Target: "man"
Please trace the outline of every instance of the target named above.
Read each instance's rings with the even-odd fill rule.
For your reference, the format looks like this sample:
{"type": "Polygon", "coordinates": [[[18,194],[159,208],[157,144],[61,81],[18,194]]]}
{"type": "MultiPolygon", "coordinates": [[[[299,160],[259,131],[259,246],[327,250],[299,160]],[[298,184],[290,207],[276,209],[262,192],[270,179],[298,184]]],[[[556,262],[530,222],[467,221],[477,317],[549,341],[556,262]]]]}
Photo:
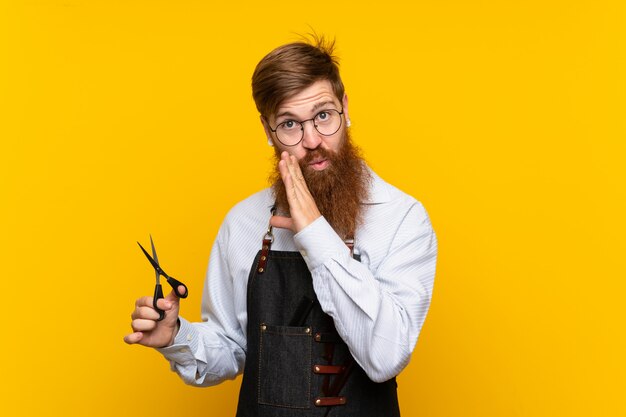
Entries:
{"type": "Polygon", "coordinates": [[[322,38],[314,44],[294,43],[278,47],[259,62],[252,78],[253,95],[268,142],[276,148],[277,170],[272,186],[237,204],[226,217],[213,246],[203,297],[202,323],[190,323],[178,315],[179,303],[173,292],[157,304],[167,313],[161,322],[149,296],[138,299],[132,315],[132,332],[124,341],[157,348],[187,384],[210,386],[243,373],[237,416],[399,416],[395,377],[408,363],[430,303],[436,262],[436,239],[425,210],[419,202],[386,183],[367,167],[350,139],[348,101],[332,49],[322,38]]]}

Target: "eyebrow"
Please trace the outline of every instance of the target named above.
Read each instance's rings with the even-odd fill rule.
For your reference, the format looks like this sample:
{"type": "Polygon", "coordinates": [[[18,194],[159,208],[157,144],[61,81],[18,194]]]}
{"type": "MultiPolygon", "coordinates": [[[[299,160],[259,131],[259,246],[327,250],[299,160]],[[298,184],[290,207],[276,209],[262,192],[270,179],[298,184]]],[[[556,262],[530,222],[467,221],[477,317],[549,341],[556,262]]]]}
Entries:
{"type": "MultiPolygon", "coordinates": [[[[317,103],[312,107],[311,112],[314,112],[321,108],[330,104],[334,107],[336,107],[335,103],[331,100],[327,100],[322,102],[317,103]]],[[[296,115],[288,111],[286,111],[276,115],[275,120],[278,120],[279,118],[287,116],[288,117],[295,117],[296,115]]]]}
{"type": "Polygon", "coordinates": [[[335,106],[335,104],[333,101],[329,100],[326,101],[317,103],[313,106],[312,110],[313,112],[321,108],[322,107],[326,106],[329,104],[333,104],[331,105],[335,106]]]}

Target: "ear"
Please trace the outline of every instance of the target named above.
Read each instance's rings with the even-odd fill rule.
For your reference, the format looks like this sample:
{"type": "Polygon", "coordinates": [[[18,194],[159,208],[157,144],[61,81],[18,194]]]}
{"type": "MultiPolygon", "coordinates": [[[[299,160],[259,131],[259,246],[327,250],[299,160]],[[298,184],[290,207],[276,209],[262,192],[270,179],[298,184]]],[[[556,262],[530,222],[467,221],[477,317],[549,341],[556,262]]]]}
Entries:
{"type": "Polygon", "coordinates": [[[268,144],[270,146],[274,146],[274,145],[271,133],[268,122],[267,121],[264,116],[260,115],[260,120],[262,124],[267,138],[268,144]]]}
{"type": "Polygon", "coordinates": [[[346,122],[347,127],[351,126],[350,125],[350,120],[348,106],[348,98],[347,94],[344,94],[342,101],[342,103],[344,115],[346,122]]]}

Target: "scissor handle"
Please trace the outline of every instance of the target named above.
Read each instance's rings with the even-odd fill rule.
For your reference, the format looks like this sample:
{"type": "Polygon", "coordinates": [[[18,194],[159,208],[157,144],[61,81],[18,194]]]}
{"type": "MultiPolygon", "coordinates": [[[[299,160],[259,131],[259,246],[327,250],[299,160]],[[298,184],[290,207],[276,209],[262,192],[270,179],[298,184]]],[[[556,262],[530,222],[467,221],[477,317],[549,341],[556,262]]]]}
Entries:
{"type": "Polygon", "coordinates": [[[154,293],[153,302],[153,306],[155,310],[159,313],[159,317],[156,321],[160,321],[164,319],[165,315],[165,311],[158,308],[157,305],[157,301],[158,299],[162,299],[164,298],[161,284],[156,284],[154,293]]]}
{"type": "Polygon", "coordinates": [[[186,286],[186,285],[172,277],[168,276],[169,277],[166,277],[167,282],[171,285],[177,297],[182,298],[187,298],[188,294],[188,290],[186,286]],[[179,286],[183,286],[184,288],[184,294],[181,294],[178,288],[179,286]]]}

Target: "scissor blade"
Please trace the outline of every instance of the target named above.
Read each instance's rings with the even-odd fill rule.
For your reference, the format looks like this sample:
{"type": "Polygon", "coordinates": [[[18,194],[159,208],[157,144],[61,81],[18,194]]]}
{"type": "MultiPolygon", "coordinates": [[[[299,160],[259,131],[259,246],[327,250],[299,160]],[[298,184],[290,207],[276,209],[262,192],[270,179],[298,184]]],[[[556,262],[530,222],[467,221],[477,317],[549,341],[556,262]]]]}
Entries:
{"type": "MultiPolygon", "coordinates": [[[[152,251],[152,255],[156,263],[159,264],[158,258],[155,247],[153,241],[152,237],[150,234],[150,239],[152,251]]],[[[160,275],[159,270],[156,270],[155,268],[156,282],[158,285],[160,282],[160,275]]]]}
{"type": "Polygon", "coordinates": [[[152,251],[152,256],[154,260],[158,263],[158,258],[155,247],[153,241],[151,234],[150,236],[151,245],[152,251]]]}
{"type": "Polygon", "coordinates": [[[153,269],[154,267],[158,276],[161,270],[161,269],[159,265],[148,253],[139,242],[137,242],[143,252],[150,262],[153,267],[153,269]]]}

